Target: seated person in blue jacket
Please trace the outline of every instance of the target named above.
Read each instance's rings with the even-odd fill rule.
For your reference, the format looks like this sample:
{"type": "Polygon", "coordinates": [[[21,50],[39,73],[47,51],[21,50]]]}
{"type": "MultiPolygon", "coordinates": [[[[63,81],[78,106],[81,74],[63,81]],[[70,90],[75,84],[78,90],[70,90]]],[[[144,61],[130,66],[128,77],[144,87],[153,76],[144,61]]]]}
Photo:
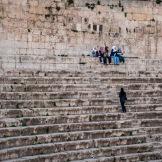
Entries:
{"type": "Polygon", "coordinates": [[[118,65],[119,63],[119,58],[117,54],[118,51],[116,46],[113,46],[111,52],[110,56],[113,58],[113,61],[115,65],[118,65]]]}
{"type": "Polygon", "coordinates": [[[123,56],[124,51],[120,48],[118,48],[116,56],[119,58],[119,61],[125,63],[125,58],[123,56]]]}

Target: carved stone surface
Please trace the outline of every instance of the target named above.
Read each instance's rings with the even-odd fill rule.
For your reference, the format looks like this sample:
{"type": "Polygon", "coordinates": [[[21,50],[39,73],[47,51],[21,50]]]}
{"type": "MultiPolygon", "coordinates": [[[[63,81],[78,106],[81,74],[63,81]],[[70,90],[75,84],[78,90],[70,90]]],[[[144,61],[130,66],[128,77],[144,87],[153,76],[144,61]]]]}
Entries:
{"type": "Polygon", "coordinates": [[[162,58],[161,52],[162,48],[161,42],[162,40],[162,5],[157,3],[153,0],[148,1],[112,0],[99,0],[101,1],[93,0],[89,1],[85,0],[13,0],[15,1],[7,0],[2,0],[0,3],[0,53],[1,57],[0,59],[1,69],[26,68],[32,67],[35,69],[41,69],[41,64],[47,63],[43,60],[56,55],[77,55],[88,54],[91,48],[98,46],[108,45],[110,47],[114,45],[120,46],[124,48],[127,56],[137,56],[143,58],[162,58]]]}
{"type": "MultiPolygon", "coordinates": [[[[0,161],[25,162],[34,162],[39,161],[44,162],[48,161],[59,162],[108,162],[126,162],[137,162],[142,161],[153,162],[151,161],[161,162],[162,158],[162,99],[162,74],[160,69],[152,70],[150,65],[161,65],[160,61],[152,60],[146,64],[147,69],[130,70],[124,70],[124,67],[129,65],[119,65],[121,66],[111,65],[105,66],[97,63],[94,58],[84,57],[84,61],[89,60],[88,64],[97,68],[88,67],[85,63],[85,68],[77,71],[66,70],[62,71],[58,70],[52,71],[22,71],[14,70],[6,72],[0,77],[0,161]],[[118,94],[121,87],[124,87],[128,99],[126,103],[127,113],[123,114],[120,110],[120,106],[118,94]]],[[[133,60],[131,60],[129,69],[132,67],[133,60]]],[[[137,61],[142,63],[142,60],[137,61]]]]}

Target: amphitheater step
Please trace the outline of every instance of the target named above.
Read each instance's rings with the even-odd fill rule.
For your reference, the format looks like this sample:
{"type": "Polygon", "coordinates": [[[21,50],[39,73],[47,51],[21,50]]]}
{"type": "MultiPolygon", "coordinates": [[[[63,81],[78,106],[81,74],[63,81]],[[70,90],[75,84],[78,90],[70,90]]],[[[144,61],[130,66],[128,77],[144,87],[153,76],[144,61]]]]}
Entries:
{"type": "Polygon", "coordinates": [[[160,120],[162,116],[162,111],[153,112],[153,111],[151,112],[143,112],[122,114],[120,113],[112,113],[104,114],[106,113],[100,114],[90,114],[82,115],[84,114],[76,115],[61,115],[55,116],[57,115],[51,116],[47,116],[26,117],[22,117],[14,119],[15,118],[10,118],[0,119],[0,127],[3,128],[1,127],[27,126],[35,125],[52,124],[74,123],[87,122],[92,122],[111,121],[115,121],[117,122],[121,120],[124,122],[124,120],[130,119],[134,119],[132,121],[137,119],[141,120],[140,119],[144,120],[145,119],[153,119],[155,118],[160,120]]]}
{"type": "MultiPolygon", "coordinates": [[[[147,162],[162,162],[162,160],[150,160],[147,162]]],[[[142,162],[141,160],[140,162],[142,162]]],[[[143,160],[143,162],[144,162],[144,161],[143,160]]]]}
{"type": "MultiPolygon", "coordinates": [[[[57,157],[58,155],[57,153],[61,154],[61,151],[69,151],[70,149],[70,152],[65,152],[68,157],[69,160],[85,159],[91,157],[91,155],[99,156],[112,156],[126,154],[138,153],[151,152],[153,148],[151,143],[149,144],[144,144],[128,145],[120,146],[106,147],[102,147],[101,149],[95,148],[91,148],[89,147],[94,147],[93,144],[89,146],[86,142],[83,142],[84,144],[77,145],[73,144],[74,142],[70,145],[72,146],[67,146],[62,144],[61,144],[56,147],[57,144],[50,144],[36,145],[23,147],[19,147],[0,151],[0,160],[6,160],[10,159],[19,158],[26,156],[31,156],[37,155],[55,153],[57,157]],[[61,145],[65,146],[63,147],[61,147],[61,145]],[[75,151],[72,149],[76,149],[75,151]],[[101,151],[102,149],[102,153],[101,151]]],[[[65,160],[66,159],[68,161],[65,156],[65,158],[61,160],[65,160]]]]}
{"type": "MultiPolygon", "coordinates": [[[[91,139],[104,138],[113,137],[113,138],[117,137],[124,138],[128,138],[123,136],[130,136],[130,138],[137,138],[134,136],[140,135],[142,131],[138,130],[137,128],[135,129],[127,128],[129,129],[116,129],[100,130],[76,132],[53,133],[45,134],[32,135],[32,134],[29,136],[22,136],[8,137],[0,138],[0,148],[7,148],[5,147],[11,146],[11,147],[19,145],[23,145],[24,142],[27,143],[31,144],[32,142],[37,143],[43,142],[48,143],[49,141],[54,142],[68,141],[79,140],[84,140],[91,139]]],[[[155,137],[153,137],[159,140],[156,141],[158,141],[160,140],[158,139],[162,137],[158,134],[155,134],[155,137]]],[[[147,132],[146,130],[145,132],[147,132]]]]}
{"type": "MultiPolygon", "coordinates": [[[[153,152],[149,152],[145,153],[131,154],[130,154],[118,156],[109,157],[105,157],[91,158],[83,160],[73,160],[70,162],[115,162],[113,161],[120,162],[125,162],[127,160],[129,162],[133,161],[131,160],[137,161],[142,160],[149,161],[150,159],[158,159],[162,157],[161,156],[161,154],[160,156],[158,152],[151,153],[153,152]]],[[[38,162],[36,161],[42,162],[46,161],[61,162],[62,159],[59,159],[59,156],[57,159],[50,154],[46,156],[42,155],[33,157],[32,156],[30,157],[26,157],[19,159],[13,159],[13,161],[9,160],[3,162],[38,162]]],[[[152,161],[155,162],[156,162],[156,161],[156,160],[152,161]]]]}
{"type": "MultiPolygon", "coordinates": [[[[115,145],[115,141],[123,141],[123,143],[126,142],[127,144],[131,144],[133,142],[138,143],[142,143],[146,142],[146,136],[140,135],[134,135],[133,137],[133,134],[140,134],[140,131],[135,130],[131,130],[127,129],[129,130],[103,130],[91,132],[86,132],[62,133],[38,135],[26,136],[22,137],[15,137],[1,138],[0,141],[0,149],[15,147],[29,145],[37,144],[50,143],[62,142],[82,140],[83,141],[90,139],[96,140],[99,139],[98,141],[103,141],[105,145],[111,145],[114,143],[115,145]]],[[[159,138],[161,138],[161,135],[157,134],[151,134],[156,137],[153,138],[159,139],[156,141],[160,142],[159,138]]],[[[119,145],[119,143],[116,143],[116,145],[119,145]]]]}
{"type": "MultiPolygon", "coordinates": [[[[132,127],[132,121],[128,120],[129,121],[117,122],[99,122],[81,123],[70,124],[50,125],[42,125],[30,126],[26,127],[26,126],[19,127],[15,127],[1,128],[0,131],[0,137],[4,137],[21,136],[33,135],[42,134],[57,133],[66,132],[70,132],[75,131],[73,132],[82,131],[98,130],[115,129],[122,129],[127,128],[127,129],[132,127]]],[[[145,130],[149,130],[149,127],[153,133],[155,131],[161,132],[161,130],[162,129],[158,128],[161,124],[162,123],[158,120],[146,120],[140,121],[134,120],[134,124],[133,127],[140,128],[140,126],[145,128],[145,130]],[[156,128],[153,128],[154,127],[156,128]]]]}
{"type": "MultiPolygon", "coordinates": [[[[64,99],[77,99],[82,98],[80,99],[93,98],[97,98],[95,99],[106,97],[111,99],[112,98],[117,99],[117,94],[114,94],[110,92],[109,91],[105,92],[99,90],[97,91],[93,90],[89,91],[79,90],[73,90],[75,91],[51,92],[13,92],[0,92],[0,100],[39,100],[64,99]]],[[[159,98],[158,97],[162,96],[162,91],[156,90],[151,90],[147,91],[143,90],[142,94],[141,91],[137,90],[138,91],[127,91],[127,96],[129,96],[129,98],[144,97],[150,97],[150,96],[159,98]]]]}
{"type": "MultiPolygon", "coordinates": [[[[105,114],[110,113],[108,114],[114,113],[118,113],[121,111],[121,107],[118,105],[114,105],[112,106],[95,106],[69,107],[61,107],[45,108],[41,108],[25,109],[27,108],[21,109],[1,109],[0,112],[0,116],[2,116],[3,118],[4,114],[6,118],[16,118],[27,117],[46,116],[57,116],[64,115],[62,116],[73,115],[100,114],[105,114]]],[[[161,105],[151,105],[145,104],[147,105],[140,105],[130,106],[132,105],[127,106],[127,112],[134,113],[134,115],[137,114],[141,114],[146,111],[147,111],[148,116],[151,112],[152,113],[156,115],[159,111],[158,117],[161,113],[162,107],[161,105]]],[[[153,115],[149,115],[152,117],[153,117],[153,115]]]]}
{"type": "Polygon", "coordinates": [[[106,131],[82,132],[74,133],[47,134],[34,136],[15,137],[7,138],[1,138],[0,141],[0,150],[3,149],[15,147],[25,146],[32,145],[40,144],[55,143],[55,144],[61,142],[61,143],[65,142],[65,145],[68,145],[68,142],[72,143],[73,141],[78,142],[87,142],[87,144],[93,142],[93,144],[97,147],[117,146],[118,145],[127,145],[145,143],[148,141],[148,137],[152,141],[162,142],[161,138],[162,134],[154,134],[153,133],[151,137],[140,135],[137,136],[132,134],[137,134],[137,131],[138,130],[124,130],[126,131],[120,130],[122,131],[112,131],[114,132],[106,131]],[[115,132],[119,134],[115,135],[115,132]]]}
{"type": "MultiPolygon", "coordinates": [[[[27,71],[26,70],[20,71],[9,71],[4,74],[3,75],[3,76],[12,77],[16,76],[17,77],[30,77],[34,76],[39,77],[39,76],[43,77],[47,77],[64,76],[69,76],[73,77],[78,76],[88,76],[94,74],[92,75],[99,76],[113,76],[113,74],[116,74],[120,76],[130,76],[128,75],[134,76],[132,75],[141,76],[147,76],[151,77],[152,75],[156,76],[160,76],[161,73],[160,72],[151,70],[147,71],[136,71],[138,72],[133,71],[129,72],[124,69],[122,69],[123,65],[119,65],[121,66],[119,67],[113,65],[105,67],[105,66],[99,64],[98,67],[101,67],[101,71],[95,69],[97,68],[94,66],[90,66],[92,67],[88,69],[86,69],[86,67],[90,67],[89,65],[87,66],[86,64],[85,68],[78,70],[76,70],[77,68],[73,70],[69,69],[70,70],[66,70],[44,71],[33,71],[35,70],[27,71]],[[92,68],[94,67],[94,69],[92,68]]],[[[65,65],[69,63],[67,63],[60,63],[60,65],[65,65]]]]}
{"type": "MultiPolygon", "coordinates": [[[[9,109],[33,108],[50,108],[60,106],[67,107],[86,106],[98,106],[111,105],[115,105],[119,104],[119,99],[107,98],[92,98],[90,99],[55,99],[45,100],[1,100],[1,109],[5,109],[6,107],[9,109]]],[[[144,97],[128,98],[127,105],[128,107],[128,105],[147,104],[162,104],[162,99],[159,95],[159,97],[144,97]]]]}
{"type": "Polygon", "coordinates": [[[129,77],[131,78],[125,77],[95,77],[94,74],[91,78],[91,76],[87,77],[50,77],[16,77],[0,78],[0,84],[37,84],[83,84],[94,83],[101,84],[99,83],[106,84],[104,83],[111,84],[131,84],[129,83],[135,84],[142,83],[140,84],[152,83],[161,84],[162,82],[162,78],[153,78],[147,77],[149,78],[143,77],[129,77]]]}
{"type": "Polygon", "coordinates": [[[144,162],[148,161],[146,162],[161,162],[162,160],[158,160],[156,159],[160,159],[162,158],[160,154],[158,153],[160,152],[153,152],[155,153],[149,152],[151,153],[146,153],[130,154],[121,156],[105,157],[101,157],[95,158],[95,157],[93,158],[81,160],[75,160],[70,162],[115,162],[113,161],[118,162],[124,162],[126,161],[131,162],[133,161],[144,162]],[[155,160],[150,160],[150,159],[154,159],[155,160]],[[140,161],[140,160],[144,160],[145,161],[140,161]]]}

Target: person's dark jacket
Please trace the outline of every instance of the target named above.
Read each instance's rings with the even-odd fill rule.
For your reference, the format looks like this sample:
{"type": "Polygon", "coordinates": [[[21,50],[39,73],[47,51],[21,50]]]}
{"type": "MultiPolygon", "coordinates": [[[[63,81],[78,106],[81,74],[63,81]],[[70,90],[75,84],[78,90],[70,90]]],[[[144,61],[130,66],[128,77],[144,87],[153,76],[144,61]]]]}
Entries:
{"type": "Polygon", "coordinates": [[[114,51],[112,48],[111,52],[110,57],[116,56],[117,55],[117,51],[114,51]]]}
{"type": "Polygon", "coordinates": [[[120,102],[124,103],[127,99],[126,93],[124,92],[120,92],[119,94],[120,102]]]}
{"type": "Polygon", "coordinates": [[[105,56],[104,55],[100,49],[99,51],[99,56],[101,57],[105,56]]]}

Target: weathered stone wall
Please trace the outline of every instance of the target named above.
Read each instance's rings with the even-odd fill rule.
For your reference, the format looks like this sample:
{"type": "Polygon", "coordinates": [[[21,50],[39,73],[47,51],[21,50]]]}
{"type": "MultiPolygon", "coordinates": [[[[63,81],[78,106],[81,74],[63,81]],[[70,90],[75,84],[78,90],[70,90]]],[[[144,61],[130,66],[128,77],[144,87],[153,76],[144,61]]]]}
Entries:
{"type": "Polygon", "coordinates": [[[161,53],[162,49],[162,4],[156,4],[155,0],[109,0],[32,0],[0,0],[0,69],[13,68],[30,68],[28,67],[39,69],[42,65],[46,66],[52,59],[56,55],[66,54],[73,55],[78,55],[87,54],[91,48],[98,45],[100,46],[105,44],[109,46],[115,45],[124,47],[127,56],[137,56],[143,58],[157,58],[162,57],[161,53]]]}

